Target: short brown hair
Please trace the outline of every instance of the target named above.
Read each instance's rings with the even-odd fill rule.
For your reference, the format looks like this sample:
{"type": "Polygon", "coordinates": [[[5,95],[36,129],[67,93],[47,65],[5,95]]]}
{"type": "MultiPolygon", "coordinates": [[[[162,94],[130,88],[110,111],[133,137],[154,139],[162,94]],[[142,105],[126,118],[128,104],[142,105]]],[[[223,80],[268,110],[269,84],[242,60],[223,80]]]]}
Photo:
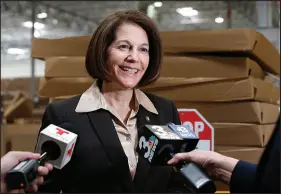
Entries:
{"type": "Polygon", "coordinates": [[[163,56],[162,45],[160,34],[156,26],[152,20],[142,12],[134,10],[128,11],[119,11],[105,18],[100,24],[93,35],[90,42],[87,50],[85,62],[87,71],[90,76],[95,79],[102,80],[110,81],[109,76],[108,67],[106,63],[107,53],[107,48],[111,45],[115,38],[116,29],[123,23],[133,23],[138,25],[146,31],[148,37],[149,43],[149,54],[150,58],[148,67],[143,77],[139,82],[138,87],[145,86],[157,80],[160,75],[161,69],[162,60],[163,56]]]}

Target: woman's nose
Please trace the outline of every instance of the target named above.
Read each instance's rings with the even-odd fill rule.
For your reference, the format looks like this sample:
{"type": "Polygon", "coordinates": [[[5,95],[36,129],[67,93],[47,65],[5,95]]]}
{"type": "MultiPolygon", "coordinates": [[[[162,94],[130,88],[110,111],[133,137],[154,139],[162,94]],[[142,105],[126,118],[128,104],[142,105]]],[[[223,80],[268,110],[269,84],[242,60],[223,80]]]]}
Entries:
{"type": "Polygon", "coordinates": [[[138,62],[139,58],[138,60],[138,55],[136,51],[131,51],[128,56],[127,59],[128,60],[131,62],[138,62]]]}

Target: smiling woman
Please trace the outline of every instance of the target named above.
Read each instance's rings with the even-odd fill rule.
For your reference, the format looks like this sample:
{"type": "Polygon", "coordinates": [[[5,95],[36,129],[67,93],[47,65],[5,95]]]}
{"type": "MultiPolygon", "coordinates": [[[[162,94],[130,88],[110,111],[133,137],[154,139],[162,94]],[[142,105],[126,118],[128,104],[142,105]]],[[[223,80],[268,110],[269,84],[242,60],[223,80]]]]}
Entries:
{"type": "Polygon", "coordinates": [[[140,27],[136,25],[132,24],[122,24],[116,31],[116,37],[112,44],[108,48],[108,65],[109,74],[111,75],[110,79],[110,83],[104,81],[104,86],[111,84],[115,82],[122,88],[127,89],[134,88],[138,83],[141,79],[146,71],[149,61],[149,45],[147,36],[145,31],[140,27]]]}
{"type": "MultiPolygon", "coordinates": [[[[124,12],[120,11],[107,17],[100,25],[97,29],[90,42],[86,57],[86,67],[88,72],[92,77],[100,80],[113,81],[110,74],[110,63],[105,62],[111,57],[110,52],[115,48],[119,48],[120,52],[123,51],[123,63],[131,64],[132,63],[150,63],[146,72],[142,77],[141,75],[142,80],[139,80],[138,86],[144,86],[149,84],[156,80],[159,76],[162,59],[162,42],[157,28],[150,18],[141,12],[135,11],[134,12],[130,11],[124,12]],[[143,60],[141,61],[134,61],[136,60],[143,60]]],[[[113,53],[114,57],[118,53],[113,53]]]]}
{"type": "Polygon", "coordinates": [[[170,166],[162,167],[150,167],[136,152],[139,127],[146,124],[163,125],[170,122],[180,124],[179,116],[174,103],[166,99],[142,92],[139,87],[148,85],[156,81],[160,74],[162,59],[162,45],[159,32],[152,20],[142,12],[136,11],[119,11],[109,16],[103,20],[92,37],[86,55],[86,68],[90,76],[97,80],[91,87],[82,94],[61,102],[49,104],[43,116],[41,130],[50,124],[58,124],[69,121],[74,127],[72,132],[78,134],[78,138],[71,161],[62,171],[54,170],[44,185],[40,187],[38,191],[51,192],[75,192],[84,193],[107,192],[162,192],[175,191],[175,187],[184,187],[179,180],[175,186],[176,177],[170,166]]]}

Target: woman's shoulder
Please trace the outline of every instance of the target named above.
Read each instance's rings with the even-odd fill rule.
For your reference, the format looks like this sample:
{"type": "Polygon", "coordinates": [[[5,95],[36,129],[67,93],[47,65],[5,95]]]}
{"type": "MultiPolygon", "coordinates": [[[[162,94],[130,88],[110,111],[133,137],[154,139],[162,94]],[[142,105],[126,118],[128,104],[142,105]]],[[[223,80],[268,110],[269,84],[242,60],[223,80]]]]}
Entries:
{"type": "Polygon", "coordinates": [[[45,110],[42,120],[42,129],[46,127],[51,123],[54,124],[59,125],[64,122],[70,120],[75,119],[77,116],[75,109],[79,100],[81,95],[77,96],[75,96],[61,101],[49,103],[46,107],[45,110]]]}
{"type": "Polygon", "coordinates": [[[65,110],[63,111],[70,110],[75,110],[76,107],[78,103],[81,96],[82,95],[77,95],[75,96],[74,96],[64,100],[55,102],[49,104],[48,106],[54,108],[52,109],[61,110],[65,110]]]}
{"type": "Polygon", "coordinates": [[[173,103],[172,101],[163,97],[155,95],[156,94],[152,94],[150,93],[144,92],[144,93],[152,102],[152,103],[161,107],[165,107],[168,106],[170,107],[173,103]]]}
{"type": "Polygon", "coordinates": [[[152,102],[156,108],[159,114],[159,116],[161,123],[165,125],[166,123],[171,122],[175,123],[176,124],[180,124],[180,121],[176,106],[175,105],[172,101],[163,97],[155,95],[156,94],[146,93],[145,93],[147,96],[152,102]]]}

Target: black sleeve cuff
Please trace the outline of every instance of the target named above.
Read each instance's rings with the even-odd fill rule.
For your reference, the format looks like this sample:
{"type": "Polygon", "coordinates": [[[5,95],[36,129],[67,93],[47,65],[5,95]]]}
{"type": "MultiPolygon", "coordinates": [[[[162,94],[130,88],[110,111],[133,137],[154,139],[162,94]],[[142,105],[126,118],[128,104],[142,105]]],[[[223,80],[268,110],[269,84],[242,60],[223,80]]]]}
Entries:
{"type": "Polygon", "coordinates": [[[239,161],[233,170],[230,182],[230,192],[233,193],[237,193],[241,192],[245,193],[246,192],[252,192],[253,182],[254,184],[255,178],[257,165],[244,161],[239,161]]]}

